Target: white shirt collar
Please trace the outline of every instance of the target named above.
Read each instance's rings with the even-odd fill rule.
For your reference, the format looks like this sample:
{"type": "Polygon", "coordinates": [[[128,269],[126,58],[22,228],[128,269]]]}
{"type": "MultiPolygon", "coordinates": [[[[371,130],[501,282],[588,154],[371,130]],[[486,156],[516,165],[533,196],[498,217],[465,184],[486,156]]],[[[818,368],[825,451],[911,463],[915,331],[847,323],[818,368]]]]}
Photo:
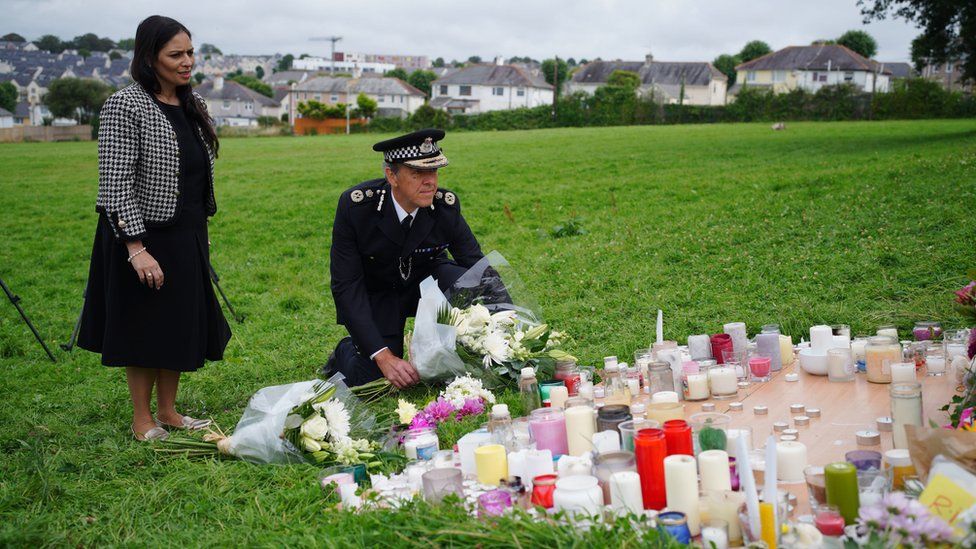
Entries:
{"type": "Polygon", "coordinates": [[[408,212],[400,205],[391,192],[390,195],[393,199],[393,203],[399,222],[403,223],[402,222],[407,215],[412,215],[411,224],[416,218],[416,214],[419,208],[415,208],[412,212],[408,212]]]}

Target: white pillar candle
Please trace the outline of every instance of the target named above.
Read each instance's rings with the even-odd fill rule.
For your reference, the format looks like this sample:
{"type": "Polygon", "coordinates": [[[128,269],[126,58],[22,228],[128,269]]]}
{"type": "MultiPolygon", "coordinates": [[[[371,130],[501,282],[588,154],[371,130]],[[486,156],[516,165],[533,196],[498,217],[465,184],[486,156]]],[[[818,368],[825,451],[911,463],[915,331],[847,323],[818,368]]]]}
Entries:
{"type": "Polygon", "coordinates": [[[845,335],[837,335],[833,336],[833,340],[831,348],[849,348],[851,343],[850,337],[845,335]]]}
{"type": "Polygon", "coordinates": [[[916,367],[914,362],[902,362],[900,363],[894,363],[890,365],[891,383],[908,382],[916,382],[916,367]]]}
{"type": "Polygon", "coordinates": [[[731,480],[729,458],[728,453],[722,450],[707,450],[699,454],[698,460],[701,476],[701,485],[703,490],[718,490],[720,491],[731,490],[731,480]]]}
{"type": "Polygon", "coordinates": [[[826,354],[827,349],[831,347],[833,343],[833,336],[832,327],[825,325],[818,325],[810,328],[810,334],[811,348],[818,354],[826,354]]]}
{"type": "Polygon", "coordinates": [[[564,386],[558,386],[556,387],[552,387],[550,391],[550,397],[551,407],[555,409],[557,408],[561,409],[565,407],[565,403],[568,398],[568,389],[564,386]]]}
{"type": "Polygon", "coordinates": [[[746,492],[741,492],[726,491],[724,492],[710,492],[706,497],[709,518],[723,520],[728,524],[728,537],[730,543],[741,544],[742,540],[742,534],[738,512],[740,508],[746,501],[746,492]]]}
{"type": "Polygon", "coordinates": [[[794,441],[781,441],[776,444],[776,458],[777,479],[786,482],[800,482],[804,481],[803,469],[807,466],[807,448],[802,442],[794,441]]]}
{"type": "Polygon", "coordinates": [[[892,437],[893,447],[897,449],[908,449],[908,438],[905,430],[905,426],[911,424],[911,425],[922,426],[924,422],[923,415],[922,398],[897,398],[891,397],[892,416],[892,437]]]}
{"type": "Polygon", "coordinates": [[[694,457],[682,454],[667,456],[664,461],[667,508],[685,513],[688,527],[692,536],[697,536],[700,532],[700,505],[696,462],[694,457]]]}
{"type": "Polygon", "coordinates": [[[361,497],[355,494],[358,489],[358,484],[353,483],[351,484],[347,484],[339,485],[339,490],[341,501],[344,507],[349,508],[355,508],[360,506],[361,502],[361,497]]]}
{"type": "Polygon", "coordinates": [[[662,391],[654,393],[651,397],[651,403],[675,403],[679,402],[679,398],[677,392],[671,391],[662,391]]]}
{"type": "Polygon", "coordinates": [[[831,350],[827,355],[827,361],[828,379],[831,381],[853,381],[854,367],[851,353],[835,351],[831,350]]]}
{"type": "Polygon", "coordinates": [[[794,356],[792,336],[786,335],[779,335],[780,349],[780,354],[782,366],[788,366],[792,364],[794,360],[794,356]]]}
{"type": "Polygon", "coordinates": [[[725,333],[731,336],[733,344],[733,348],[736,353],[739,353],[748,350],[748,342],[749,344],[745,323],[741,322],[732,322],[723,325],[724,334],[725,333]]]}
{"type": "Polygon", "coordinates": [[[730,428],[726,430],[727,440],[727,446],[729,455],[736,458],[738,461],[738,444],[737,440],[742,437],[745,441],[747,451],[752,450],[752,433],[751,429],[734,428],[730,428]]]}
{"type": "Polygon", "coordinates": [[[640,395],[640,378],[627,378],[627,383],[628,389],[632,397],[636,397],[640,395]]]}
{"type": "Polygon", "coordinates": [[[704,548],[719,549],[728,549],[729,545],[729,537],[725,528],[720,528],[716,526],[704,525],[701,530],[701,540],[704,548]]]}
{"type": "Polygon", "coordinates": [[[700,400],[709,398],[710,392],[709,394],[708,378],[706,374],[691,374],[687,376],[688,384],[687,398],[690,400],[700,400]]]}
{"type": "Polygon", "coordinates": [[[782,367],[780,335],[775,333],[759,334],[755,337],[758,354],[769,356],[770,360],[771,371],[780,371],[782,367]]]}
{"type": "Polygon", "coordinates": [[[415,462],[414,464],[408,465],[405,471],[407,474],[408,482],[411,488],[419,492],[422,488],[422,475],[427,472],[427,468],[421,464],[415,462]]]}
{"type": "Polygon", "coordinates": [[[518,476],[524,480],[525,478],[526,462],[527,450],[522,450],[509,452],[507,457],[508,463],[508,468],[509,476],[518,476]]]}
{"type": "Polygon", "coordinates": [[[866,339],[857,339],[851,342],[852,359],[855,363],[859,362],[863,362],[866,360],[865,349],[867,341],[866,339]]]}
{"type": "Polygon", "coordinates": [[[632,513],[638,516],[642,516],[644,511],[640,481],[640,477],[638,473],[634,471],[620,471],[612,474],[609,481],[610,487],[611,503],[612,509],[616,512],[621,514],[632,513]]]}
{"type": "Polygon", "coordinates": [[[592,435],[593,447],[599,453],[618,452],[621,448],[620,434],[614,430],[607,430],[592,435]]]}
{"type": "Polygon", "coordinates": [[[566,425],[569,455],[578,456],[590,451],[593,449],[592,437],[595,431],[595,423],[592,409],[588,406],[575,406],[565,410],[564,414],[566,425]]]}
{"type": "Polygon", "coordinates": [[[555,472],[551,450],[545,449],[543,450],[526,450],[523,481],[526,485],[531,485],[534,478],[541,475],[550,474],[555,472]]]}
{"type": "Polygon", "coordinates": [[[692,360],[711,359],[713,358],[711,347],[710,336],[706,334],[694,335],[688,337],[688,347],[692,360]]]}
{"type": "Polygon", "coordinates": [[[738,380],[734,368],[722,366],[719,366],[708,369],[707,373],[711,394],[715,396],[723,396],[736,395],[738,388],[738,380]]]}

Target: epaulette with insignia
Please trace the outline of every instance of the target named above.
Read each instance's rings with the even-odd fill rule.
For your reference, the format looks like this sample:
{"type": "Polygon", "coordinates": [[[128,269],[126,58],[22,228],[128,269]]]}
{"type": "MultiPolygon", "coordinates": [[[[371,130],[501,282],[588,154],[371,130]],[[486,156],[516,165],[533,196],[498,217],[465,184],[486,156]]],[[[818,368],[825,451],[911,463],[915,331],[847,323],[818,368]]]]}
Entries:
{"type": "Polygon", "coordinates": [[[457,195],[451,191],[442,190],[438,190],[435,194],[435,201],[442,203],[448,206],[455,206],[458,201],[457,195]]]}
{"type": "Polygon", "coordinates": [[[349,198],[353,204],[364,204],[372,202],[382,198],[382,196],[385,192],[382,188],[382,184],[375,187],[368,186],[368,187],[353,189],[350,193],[349,198]]]}

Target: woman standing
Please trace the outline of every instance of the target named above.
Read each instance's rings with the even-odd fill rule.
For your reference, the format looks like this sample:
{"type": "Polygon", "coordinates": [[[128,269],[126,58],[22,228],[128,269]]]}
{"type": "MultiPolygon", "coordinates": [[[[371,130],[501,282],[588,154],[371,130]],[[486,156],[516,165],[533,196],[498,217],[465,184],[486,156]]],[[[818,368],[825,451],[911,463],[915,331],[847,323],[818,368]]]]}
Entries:
{"type": "Polygon", "coordinates": [[[213,162],[219,143],[204,101],[190,86],[194,60],[190,32],[175,19],[152,15],[138,25],[130,72],[135,83],[113,94],[101,109],[98,141],[99,183],[96,210],[100,213],[91,260],[88,286],[78,346],[101,354],[104,366],[125,367],[133,407],[132,434],[138,441],[166,438],[166,428],[201,429],[210,423],[179,414],[174,406],[181,373],[200,369],[206,360],[221,360],[231,333],[209,281],[209,249],[207,218],[217,212],[213,191],[213,162]],[[151,416],[150,399],[155,385],[158,417],[151,416]]]}

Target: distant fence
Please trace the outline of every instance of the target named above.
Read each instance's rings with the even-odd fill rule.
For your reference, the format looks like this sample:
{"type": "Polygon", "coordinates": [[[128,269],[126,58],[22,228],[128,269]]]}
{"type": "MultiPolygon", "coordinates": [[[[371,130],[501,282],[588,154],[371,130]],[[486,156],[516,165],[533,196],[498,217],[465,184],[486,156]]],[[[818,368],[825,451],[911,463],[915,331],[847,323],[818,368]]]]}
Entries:
{"type": "Polygon", "coordinates": [[[76,125],[74,126],[18,126],[0,129],[0,142],[47,141],[92,141],[92,125],[76,125]]]}

